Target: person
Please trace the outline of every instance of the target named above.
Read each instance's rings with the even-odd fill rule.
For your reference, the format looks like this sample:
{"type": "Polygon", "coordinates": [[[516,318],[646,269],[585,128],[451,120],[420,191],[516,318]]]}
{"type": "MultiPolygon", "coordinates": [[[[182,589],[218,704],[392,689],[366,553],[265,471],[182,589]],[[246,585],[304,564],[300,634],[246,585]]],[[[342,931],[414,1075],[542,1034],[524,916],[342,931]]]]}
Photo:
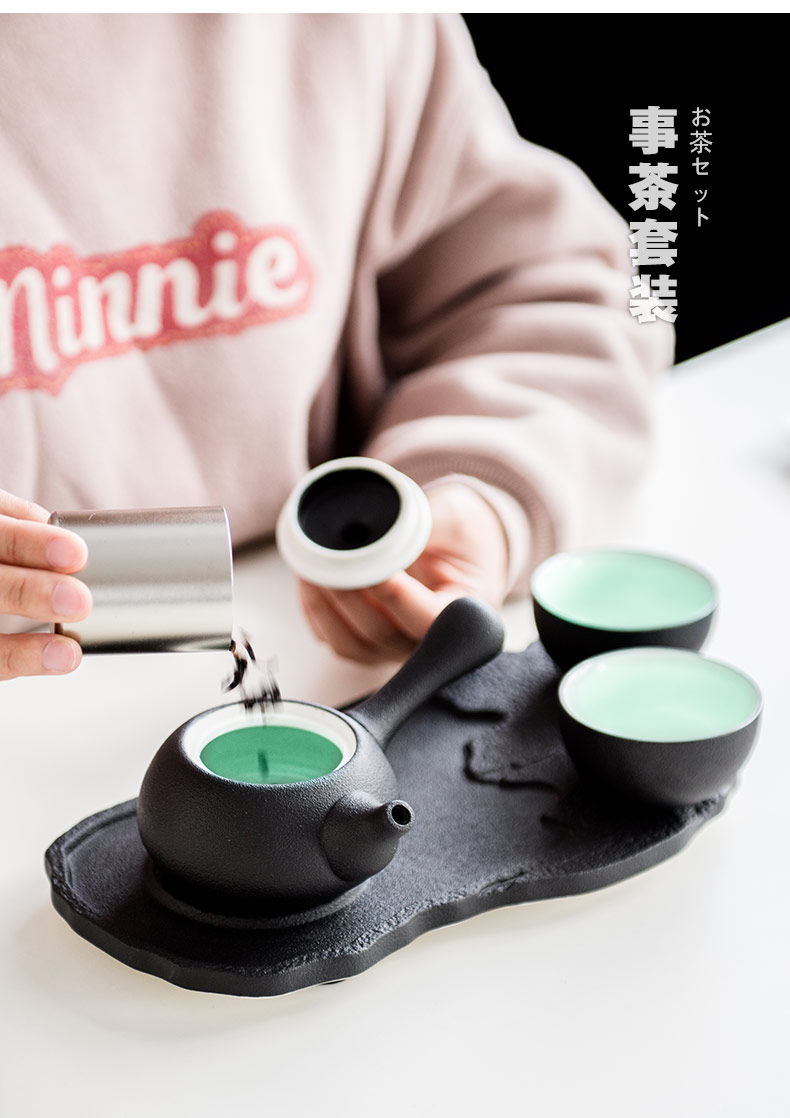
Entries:
{"type": "MultiPolygon", "coordinates": [[[[63,623],[85,616],[92,602],[77,575],[87,556],[81,540],[46,523],[48,509],[225,504],[236,545],[269,535],[290,488],[316,463],[349,452],[387,460],[426,487],[435,523],[426,551],[409,571],[368,590],[337,593],[302,584],[302,602],[314,630],[341,654],[369,661],[407,654],[449,597],[474,592],[499,605],[507,593],[525,591],[530,568],[555,549],[578,542],[619,503],[646,459],[650,382],[671,357],[671,331],[660,323],[638,324],[629,315],[629,232],[579,169],[561,157],[520,139],[478,62],[460,16],[3,16],[0,39],[4,195],[0,226],[0,613],[63,623]]],[[[0,677],[74,670],[80,649],[67,637],[15,632],[0,636],[0,677]]]]}

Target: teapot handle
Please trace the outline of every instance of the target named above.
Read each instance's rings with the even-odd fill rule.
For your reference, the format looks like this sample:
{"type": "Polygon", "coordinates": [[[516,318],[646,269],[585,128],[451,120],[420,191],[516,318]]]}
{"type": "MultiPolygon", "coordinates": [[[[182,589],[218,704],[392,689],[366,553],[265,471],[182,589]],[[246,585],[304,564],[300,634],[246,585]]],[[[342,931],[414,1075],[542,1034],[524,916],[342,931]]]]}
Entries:
{"type": "Polygon", "coordinates": [[[379,691],[346,713],[369,731],[383,750],[400,726],[420,705],[445,685],[495,657],[501,651],[504,641],[504,630],[500,614],[489,605],[477,598],[461,598],[450,602],[434,621],[412,655],[395,675],[379,691]]]}

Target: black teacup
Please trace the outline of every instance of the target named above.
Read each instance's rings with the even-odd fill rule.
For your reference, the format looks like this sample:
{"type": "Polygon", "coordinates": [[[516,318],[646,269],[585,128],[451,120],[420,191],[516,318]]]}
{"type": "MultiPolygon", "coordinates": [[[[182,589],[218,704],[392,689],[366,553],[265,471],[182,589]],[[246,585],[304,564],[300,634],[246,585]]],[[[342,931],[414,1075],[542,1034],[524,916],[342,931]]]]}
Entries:
{"type": "Polygon", "coordinates": [[[544,561],[533,573],[531,587],[537,629],[545,649],[561,667],[568,668],[589,657],[620,648],[655,645],[700,649],[708,634],[717,604],[717,591],[712,579],[701,569],[670,556],[646,552],[610,549],[590,549],[559,553],[544,561]]]}

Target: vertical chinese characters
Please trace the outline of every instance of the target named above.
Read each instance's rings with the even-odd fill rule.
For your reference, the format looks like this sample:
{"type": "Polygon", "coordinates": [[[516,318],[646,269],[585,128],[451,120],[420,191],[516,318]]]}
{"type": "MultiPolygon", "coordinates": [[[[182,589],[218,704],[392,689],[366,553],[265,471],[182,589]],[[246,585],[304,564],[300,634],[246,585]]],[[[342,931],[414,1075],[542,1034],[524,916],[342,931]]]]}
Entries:
{"type": "MultiPolygon", "coordinates": [[[[639,273],[632,277],[630,312],[640,323],[653,322],[658,318],[673,323],[677,317],[677,281],[665,272],[652,275],[641,270],[658,266],[666,268],[673,266],[676,260],[677,221],[663,221],[656,216],[630,222],[632,246],[630,256],[639,273]]],[[[631,210],[651,213],[664,209],[672,211],[676,204],[673,198],[678,185],[669,178],[678,173],[678,167],[664,162],[653,163],[642,162],[629,168],[630,174],[638,176],[638,180],[629,187],[635,198],[629,203],[631,210]]],[[[658,106],[649,106],[645,109],[631,109],[632,129],[629,139],[633,148],[639,148],[645,156],[657,155],[660,150],[675,148],[678,138],[675,128],[676,109],[663,109],[658,106]]]]}

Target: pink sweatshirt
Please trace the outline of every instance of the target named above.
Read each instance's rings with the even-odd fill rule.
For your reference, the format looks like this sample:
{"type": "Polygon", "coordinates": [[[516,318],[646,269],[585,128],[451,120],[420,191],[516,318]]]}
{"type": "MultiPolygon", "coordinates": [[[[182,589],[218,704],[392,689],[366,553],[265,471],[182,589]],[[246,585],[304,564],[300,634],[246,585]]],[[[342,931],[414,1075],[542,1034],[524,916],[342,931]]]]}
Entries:
{"type": "Polygon", "coordinates": [[[312,464],[357,450],[387,460],[424,483],[451,474],[473,479],[504,518],[511,546],[511,584],[522,585],[528,568],[552,550],[578,541],[621,498],[645,458],[649,380],[672,356],[669,328],[630,319],[627,229],[574,165],[518,138],[457,16],[0,16],[0,486],[52,509],[225,504],[237,543],[268,535],[290,489],[312,464]]]}

